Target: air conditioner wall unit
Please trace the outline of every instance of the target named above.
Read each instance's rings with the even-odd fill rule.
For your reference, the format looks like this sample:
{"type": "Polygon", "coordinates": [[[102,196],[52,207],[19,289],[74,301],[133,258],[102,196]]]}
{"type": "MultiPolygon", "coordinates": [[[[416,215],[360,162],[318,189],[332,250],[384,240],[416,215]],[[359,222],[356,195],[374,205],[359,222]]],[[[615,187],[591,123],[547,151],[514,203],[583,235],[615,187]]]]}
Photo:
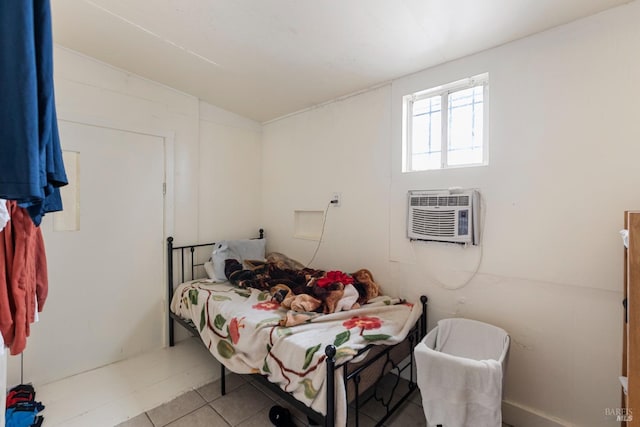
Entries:
{"type": "Polygon", "coordinates": [[[408,213],[407,232],[409,240],[433,241],[476,245],[480,245],[480,195],[478,190],[438,190],[410,191],[408,195],[408,213]]]}

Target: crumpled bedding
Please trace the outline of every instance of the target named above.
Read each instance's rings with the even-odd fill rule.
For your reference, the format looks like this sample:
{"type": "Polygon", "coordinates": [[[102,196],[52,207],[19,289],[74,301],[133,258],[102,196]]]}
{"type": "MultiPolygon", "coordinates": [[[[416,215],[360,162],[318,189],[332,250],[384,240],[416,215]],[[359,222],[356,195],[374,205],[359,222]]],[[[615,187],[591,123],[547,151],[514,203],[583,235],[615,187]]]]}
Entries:
{"type": "MultiPolygon", "coordinates": [[[[182,284],[176,289],[171,305],[171,310],[182,317],[193,321],[204,343],[213,355],[230,370],[237,373],[254,373],[263,375],[302,402],[322,414],[326,414],[326,392],[325,388],[326,370],[324,348],[331,343],[337,348],[337,364],[353,359],[357,351],[370,344],[397,344],[405,338],[421,314],[421,305],[385,296],[376,298],[357,309],[329,314],[287,311],[266,291],[253,288],[241,288],[228,283],[212,283],[206,280],[198,280],[182,284]]],[[[336,425],[342,425],[346,420],[346,400],[341,368],[336,373],[336,425]]]]}
{"type": "Polygon", "coordinates": [[[373,280],[371,273],[365,269],[360,269],[356,273],[348,274],[338,271],[326,271],[317,269],[307,268],[292,269],[280,262],[248,261],[241,263],[234,259],[226,259],[225,264],[225,275],[231,283],[243,288],[253,288],[270,292],[287,309],[292,309],[296,311],[310,311],[328,314],[337,311],[354,309],[380,295],[380,288],[373,280]],[[301,297],[294,298],[297,295],[301,297]]]}

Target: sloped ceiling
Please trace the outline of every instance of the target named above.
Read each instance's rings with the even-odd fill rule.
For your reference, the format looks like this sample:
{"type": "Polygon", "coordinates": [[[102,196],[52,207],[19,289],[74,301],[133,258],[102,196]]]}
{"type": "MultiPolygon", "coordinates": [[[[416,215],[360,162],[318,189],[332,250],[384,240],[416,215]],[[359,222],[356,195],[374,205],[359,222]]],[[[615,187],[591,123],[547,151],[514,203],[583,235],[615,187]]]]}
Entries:
{"type": "Polygon", "coordinates": [[[624,0],[218,0],[52,0],[54,37],[56,43],[131,72],[193,95],[203,100],[257,121],[263,122],[451,60],[489,48],[629,2],[624,0]]]}

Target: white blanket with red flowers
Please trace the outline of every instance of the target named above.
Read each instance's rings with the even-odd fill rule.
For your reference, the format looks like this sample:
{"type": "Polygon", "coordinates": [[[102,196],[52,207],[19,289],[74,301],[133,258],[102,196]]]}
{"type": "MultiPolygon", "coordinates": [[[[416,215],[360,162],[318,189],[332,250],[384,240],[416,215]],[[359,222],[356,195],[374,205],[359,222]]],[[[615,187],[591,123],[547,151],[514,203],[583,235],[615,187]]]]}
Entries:
{"type": "MultiPolygon", "coordinates": [[[[381,344],[397,344],[405,338],[421,314],[421,306],[389,297],[379,297],[357,309],[329,314],[288,312],[280,307],[278,302],[272,301],[269,292],[248,288],[241,288],[225,283],[212,283],[206,280],[197,280],[182,284],[176,289],[171,305],[171,310],[185,319],[191,319],[200,333],[202,339],[213,355],[230,370],[237,373],[255,373],[267,375],[270,380],[319,413],[326,414],[326,391],[325,382],[326,372],[324,348],[331,343],[337,348],[336,364],[352,359],[356,352],[370,343],[381,344]],[[282,328],[280,321],[285,320],[293,315],[296,326],[282,328]]],[[[336,425],[344,425],[346,421],[346,400],[341,368],[336,373],[336,425]]]]}

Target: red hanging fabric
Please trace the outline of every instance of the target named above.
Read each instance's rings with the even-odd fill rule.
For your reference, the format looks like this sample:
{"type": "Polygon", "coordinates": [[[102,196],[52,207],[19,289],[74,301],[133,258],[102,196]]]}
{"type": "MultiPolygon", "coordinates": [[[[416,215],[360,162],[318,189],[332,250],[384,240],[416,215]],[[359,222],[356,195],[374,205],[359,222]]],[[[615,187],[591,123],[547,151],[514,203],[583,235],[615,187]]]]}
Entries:
{"type": "Polygon", "coordinates": [[[26,210],[17,206],[16,202],[8,201],[7,206],[11,219],[0,233],[0,327],[5,343],[9,348],[12,355],[20,354],[26,346],[26,339],[30,334],[30,325],[35,320],[36,302],[40,312],[45,304],[48,291],[48,283],[44,242],[40,228],[35,226],[26,210]]]}

